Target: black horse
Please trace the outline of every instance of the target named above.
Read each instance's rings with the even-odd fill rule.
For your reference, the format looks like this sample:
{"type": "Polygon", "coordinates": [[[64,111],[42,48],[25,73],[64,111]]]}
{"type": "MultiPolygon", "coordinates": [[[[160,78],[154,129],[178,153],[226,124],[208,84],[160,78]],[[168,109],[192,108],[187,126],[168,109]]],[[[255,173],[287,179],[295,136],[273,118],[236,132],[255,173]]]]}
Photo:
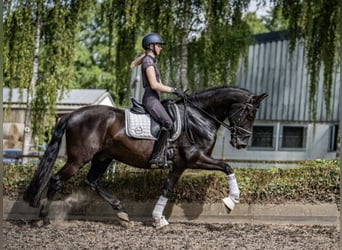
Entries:
{"type": "MultiPolygon", "coordinates": [[[[123,221],[130,221],[125,209],[120,201],[102,189],[98,183],[99,178],[103,175],[113,159],[138,168],[151,169],[149,162],[154,144],[154,140],[136,139],[126,136],[125,127],[125,110],[113,107],[97,105],[84,107],[62,117],[54,129],[51,140],[27,189],[24,194],[24,200],[34,207],[41,206],[40,216],[45,223],[49,223],[48,216],[48,206],[54,195],[69,178],[75,175],[87,163],[91,161],[91,166],[85,182],[113,207],[117,211],[117,216],[123,221]],[[64,132],[66,136],[67,162],[55,175],[51,174],[61,143],[64,132]]],[[[245,89],[228,86],[221,86],[188,95],[185,99],[176,101],[181,117],[183,117],[180,136],[169,146],[173,148],[172,164],[167,181],[152,214],[155,220],[156,227],[159,228],[168,224],[162,213],[169,197],[182,173],[187,169],[219,170],[227,174],[227,179],[229,187],[229,196],[222,200],[229,211],[233,209],[239,198],[239,190],[231,166],[224,162],[214,159],[210,156],[216,141],[216,135],[220,126],[224,126],[231,130],[231,145],[238,149],[247,147],[250,131],[260,104],[267,94],[255,95],[245,89]],[[228,117],[229,125],[224,122],[228,117]]]]}

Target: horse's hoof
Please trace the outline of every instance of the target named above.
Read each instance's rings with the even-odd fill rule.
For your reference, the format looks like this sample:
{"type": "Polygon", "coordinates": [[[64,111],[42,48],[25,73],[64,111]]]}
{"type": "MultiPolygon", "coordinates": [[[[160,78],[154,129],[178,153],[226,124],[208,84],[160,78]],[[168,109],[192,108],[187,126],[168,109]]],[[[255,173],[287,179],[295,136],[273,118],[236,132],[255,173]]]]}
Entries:
{"type": "Polygon", "coordinates": [[[164,216],[160,217],[162,218],[155,218],[155,220],[153,224],[153,225],[156,229],[160,229],[168,225],[169,225],[168,221],[166,220],[164,216]]]}
{"type": "Polygon", "coordinates": [[[43,225],[46,226],[50,225],[51,223],[49,218],[43,218],[43,225]]]}
{"type": "Polygon", "coordinates": [[[119,219],[119,224],[123,227],[127,229],[132,228],[134,225],[134,223],[130,221],[126,221],[122,220],[119,219]]]}
{"type": "Polygon", "coordinates": [[[50,225],[50,220],[45,218],[41,218],[41,219],[31,221],[31,223],[30,223],[32,226],[40,228],[45,227],[49,225],[50,225]]]}
{"type": "Polygon", "coordinates": [[[228,214],[235,208],[235,204],[240,202],[239,201],[239,200],[234,198],[230,196],[227,197],[223,199],[222,200],[226,208],[226,210],[228,214]]]}
{"type": "Polygon", "coordinates": [[[118,212],[117,215],[118,218],[123,221],[129,222],[130,221],[127,213],[125,212],[118,212]]]}

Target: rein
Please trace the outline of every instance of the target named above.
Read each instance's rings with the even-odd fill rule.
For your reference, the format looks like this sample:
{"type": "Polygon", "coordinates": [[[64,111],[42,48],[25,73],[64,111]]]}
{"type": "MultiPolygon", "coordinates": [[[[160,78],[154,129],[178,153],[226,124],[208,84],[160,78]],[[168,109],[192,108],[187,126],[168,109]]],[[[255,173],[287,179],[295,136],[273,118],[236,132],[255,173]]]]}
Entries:
{"type": "MultiPolygon", "coordinates": [[[[183,98],[184,108],[184,117],[185,131],[190,143],[195,144],[194,139],[192,134],[189,130],[187,126],[187,122],[186,115],[187,111],[186,110],[187,103],[198,110],[205,115],[222,126],[229,130],[230,130],[233,135],[237,133],[238,131],[247,134],[251,134],[251,131],[245,129],[240,126],[236,125],[231,126],[225,122],[219,120],[215,117],[197,105],[195,104],[190,100],[186,97],[187,98],[183,98]]],[[[238,121],[239,122],[241,118],[242,114],[242,113],[246,108],[248,106],[253,106],[250,102],[250,97],[248,100],[241,108],[234,112],[232,116],[233,116],[239,112],[241,112],[238,121]]]]}

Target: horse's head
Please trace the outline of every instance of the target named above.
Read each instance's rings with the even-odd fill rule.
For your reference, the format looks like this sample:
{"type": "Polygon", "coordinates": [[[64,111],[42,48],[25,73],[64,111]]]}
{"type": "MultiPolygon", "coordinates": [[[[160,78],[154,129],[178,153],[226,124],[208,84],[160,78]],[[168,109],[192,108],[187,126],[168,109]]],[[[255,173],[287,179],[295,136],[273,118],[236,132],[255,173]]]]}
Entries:
{"type": "Polygon", "coordinates": [[[248,98],[246,102],[234,103],[228,113],[228,119],[230,124],[231,138],[230,144],[237,149],[246,148],[248,144],[248,141],[251,135],[251,131],[254,120],[258,109],[262,100],[264,100],[268,95],[266,93],[256,96],[252,96],[248,98]]]}

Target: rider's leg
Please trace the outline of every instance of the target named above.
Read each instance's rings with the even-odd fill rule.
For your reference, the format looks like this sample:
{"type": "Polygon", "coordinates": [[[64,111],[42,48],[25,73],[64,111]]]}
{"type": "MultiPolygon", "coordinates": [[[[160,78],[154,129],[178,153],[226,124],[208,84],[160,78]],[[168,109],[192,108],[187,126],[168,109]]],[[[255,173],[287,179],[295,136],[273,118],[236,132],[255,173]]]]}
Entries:
{"type": "Polygon", "coordinates": [[[164,165],[165,159],[164,154],[165,148],[167,145],[167,141],[169,137],[169,129],[165,128],[167,127],[162,127],[159,134],[158,139],[155,143],[153,150],[152,156],[150,162],[150,164],[154,164],[158,166],[160,166],[164,165]]]}
{"type": "Polygon", "coordinates": [[[173,124],[173,120],[162,105],[159,100],[155,99],[147,98],[143,98],[143,102],[145,107],[153,118],[162,125],[162,127],[158,137],[158,139],[155,143],[150,161],[150,164],[154,165],[161,166],[166,164],[164,157],[164,149],[167,143],[168,138],[173,124]]]}
{"type": "Polygon", "coordinates": [[[150,164],[160,166],[166,165],[164,153],[165,151],[165,147],[167,146],[167,142],[169,137],[170,131],[172,127],[172,123],[170,121],[166,121],[164,122],[159,134],[158,139],[155,143],[153,150],[152,155],[150,162],[150,164]]]}

